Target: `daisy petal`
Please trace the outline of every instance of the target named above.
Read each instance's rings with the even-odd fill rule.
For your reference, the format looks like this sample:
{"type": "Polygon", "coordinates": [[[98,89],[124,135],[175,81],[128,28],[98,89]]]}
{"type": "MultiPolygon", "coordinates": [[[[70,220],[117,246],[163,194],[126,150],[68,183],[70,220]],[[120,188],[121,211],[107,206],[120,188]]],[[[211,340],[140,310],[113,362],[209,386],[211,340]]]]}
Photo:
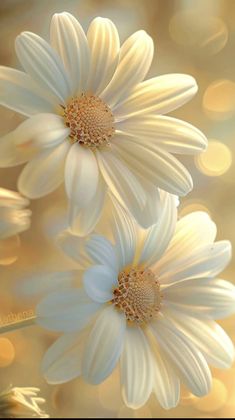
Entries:
{"type": "Polygon", "coordinates": [[[65,104],[65,102],[71,93],[71,89],[60,58],[47,42],[37,35],[30,32],[24,32],[16,38],[15,48],[18,58],[27,73],[42,87],[55,95],[61,104],[65,104]]]}
{"type": "Polygon", "coordinates": [[[61,332],[70,332],[82,330],[90,321],[95,313],[100,309],[101,305],[90,300],[83,289],[71,289],[64,291],[51,293],[41,300],[36,309],[37,323],[46,329],[61,332]]]}
{"type": "Polygon", "coordinates": [[[87,336],[87,332],[83,332],[78,334],[73,333],[67,334],[62,335],[49,349],[44,356],[42,363],[42,371],[45,378],[49,384],[58,384],[67,382],[75,378],[81,374],[81,366],[82,352],[84,345],[84,340],[87,336]]]}
{"type": "Polygon", "coordinates": [[[113,235],[115,242],[115,252],[117,256],[118,266],[120,272],[124,267],[133,263],[134,258],[136,250],[136,230],[129,215],[128,215],[126,211],[115,199],[116,198],[111,197],[113,205],[112,212],[113,235]]]}
{"type": "Polygon", "coordinates": [[[153,362],[154,366],[153,379],[153,391],[158,399],[159,403],[164,409],[168,410],[173,408],[177,406],[180,398],[180,383],[179,379],[171,365],[170,361],[164,353],[160,349],[153,345],[154,353],[154,358],[153,362]]]}
{"type": "Polygon", "coordinates": [[[4,136],[0,138],[0,167],[3,168],[12,167],[26,162],[32,158],[35,153],[36,152],[31,149],[23,150],[19,148],[17,148],[15,142],[17,137],[16,136],[16,130],[13,130],[4,136]]]}
{"type": "Polygon", "coordinates": [[[162,205],[160,196],[160,192],[158,188],[140,176],[136,173],[134,174],[141,184],[144,189],[146,197],[146,201],[145,205],[142,210],[141,208],[136,208],[135,214],[135,218],[138,224],[145,229],[147,229],[158,221],[162,210],[162,205]]]}
{"type": "Polygon", "coordinates": [[[93,261],[98,264],[105,265],[107,266],[114,271],[117,272],[118,267],[117,266],[117,261],[115,251],[113,246],[109,240],[102,236],[94,234],[89,239],[86,244],[86,250],[88,254],[93,261]]]}
{"type": "Polygon", "coordinates": [[[26,230],[30,227],[30,221],[31,211],[27,209],[21,209],[2,207],[0,205],[0,236],[1,240],[20,233],[26,230]]]}
{"type": "Polygon", "coordinates": [[[69,145],[67,142],[63,142],[57,147],[47,149],[41,152],[26,165],[20,175],[18,182],[18,190],[24,195],[29,198],[34,199],[42,197],[57,189],[64,179],[64,169],[66,156],[69,149],[69,145]]]}
{"type": "Polygon", "coordinates": [[[151,325],[151,330],[156,337],[161,347],[168,356],[172,363],[179,372],[182,380],[195,396],[201,397],[209,393],[211,386],[211,373],[204,357],[200,351],[191,343],[189,339],[174,326],[170,321],[165,318],[156,320],[158,321],[151,325]]]}
{"type": "Polygon", "coordinates": [[[150,115],[148,114],[135,117],[116,123],[117,129],[130,135],[134,136],[133,141],[137,142],[146,146],[150,145],[152,147],[157,146],[168,152],[180,154],[195,154],[207,148],[207,140],[204,134],[194,126],[184,121],[179,120],[175,118],[157,115],[150,115]]]}
{"type": "Polygon", "coordinates": [[[15,141],[16,146],[24,152],[25,149],[27,153],[27,147],[32,146],[38,148],[43,148],[56,146],[68,137],[70,132],[69,128],[66,127],[64,123],[63,118],[58,115],[50,113],[43,113],[32,116],[25,121],[17,127],[14,133],[15,141]]]}
{"type": "Polygon", "coordinates": [[[78,279],[82,273],[77,270],[73,271],[55,272],[43,272],[39,274],[32,274],[24,278],[23,282],[18,282],[21,284],[17,288],[17,292],[21,295],[27,298],[31,298],[41,296],[60,290],[67,289],[73,286],[74,281],[78,279]]]}
{"type": "Polygon", "coordinates": [[[70,200],[69,207],[69,222],[71,230],[77,235],[82,237],[86,236],[92,232],[97,224],[101,216],[104,205],[105,198],[106,196],[106,192],[107,188],[104,182],[102,177],[99,177],[97,189],[93,197],[89,202],[88,206],[82,209],[75,203],[70,200]]]}
{"type": "Polygon", "coordinates": [[[138,83],[142,81],[146,75],[150,67],[152,61],[154,48],[152,39],[145,31],[141,30],[133,34],[125,41],[120,50],[120,56],[119,63],[112,79],[100,96],[112,109],[126,96],[128,91],[134,87],[138,83]]]}
{"type": "Polygon", "coordinates": [[[89,297],[96,302],[100,303],[104,303],[112,300],[113,296],[113,289],[118,283],[117,277],[117,273],[109,267],[104,265],[96,265],[91,267],[84,272],[83,281],[84,287],[89,297]]]}
{"type": "Polygon", "coordinates": [[[53,15],[51,23],[51,45],[59,54],[66,69],[70,77],[72,86],[72,94],[76,95],[80,92],[86,90],[87,77],[89,73],[90,55],[86,36],[79,22],[70,13],[64,12],[62,13],[57,13],[53,15]]]}
{"type": "Polygon", "coordinates": [[[175,308],[179,311],[187,314],[194,313],[194,315],[202,317],[209,316],[215,319],[219,319],[227,317],[235,312],[235,286],[231,283],[221,279],[215,279],[199,278],[197,279],[188,280],[172,284],[164,289],[164,295],[167,306],[175,308]]]}
{"type": "Polygon", "coordinates": [[[123,347],[126,325],[126,320],[124,314],[120,313],[111,306],[109,306],[103,310],[97,319],[87,341],[82,362],[82,371],[84,379],[91,384],[98,384],[105,380],[113,371],[120,357],[123,347]]]}
{"type": "Polygon", "coordinates": [[[168,312],[179,329],[186,335],[191,342],[195,344],[204,355],[210,364],[211,364],[217,368],[225,369],[230,368],[233,363],[235,354],[233,343],[225,332],[215,321],[209,320],[202,320],[173,311],[168,312]]]}
{"type": "Polygon", "coordinates": [[[180,281],[193,279],[206,278],[206,277],[211,278],[217,276],[227,265],[231,258],[231,245],[229,241],[218,241],[213,244],[204,246],[198,248],[190,254],[182,257],[179,257],[177,261],[161,262],[154,267],[158,272],[161,283],[171,284],[180,281]]]}
{"type": "Polygon", "coordinates": [[[40,89],[26,73],[17,70],[2,66],[0,66],[0,104],[17,112],[26,116],[30,116],[37,113],[48,112],[54,112],[57,104],[54,99],[49,97],[44,91],[40,89]]]}
{"type": "Polygon", "coordinates": [[[181,74],[167,74],[147,80],[137,85],[130,93],[126,100],[117,106],[115,110],[115,116],[117,120],[126,119],[135,116],[145,114],[166,114],[181,106],[192,98],[196,93],[198,89],[195,79],[189,75],[181,74]]]}
{"type": "Polygon", "coordinates": [[[123,162],[119,159],[112,153],[107,151],[101,153],[97,151],[97,158],[100,170],[111,192],[121,204],[125,207],[127,207],[131,214],[139,213],[140,210],[144,207],[146,200],[146,196],[143,188],[139,182],[123,162]]]}
{"type": "Polygon", "coordinates": [[[117,66],[119,55],[120,44],[118,32],[112,21],[106,18],[98,17],[94,19],[89,27],[87,34],[88,41],[91,52],[91,65],[89,89],[97,95],[101,93],[103,89],[107,86],[111,79],[117,66]]]}
{"type": "Polygon", "coordinates": [[[177,220],[177,209],[174,195],[165,194],[163,205],[162,212],[157,223],[148,230],[144,243],[141,254],[139,262],[147,266],[153,265],[163,254],[167,247],[174,233],[177,220]]]}
{"type": "Polygon", "coordinates": [[[132,137],[130,140],[126,134],[117,133],[113,141],[113,149],[125,162],[127,166],[131,171],[140,173],[146,180],[160,188],[170,193],[178,195],[185,195],[193,188],[192,179],[189,173],[186,169],[177,159],[167,152],[156,146],[146,146],[135,141],[134,142],[132,137]]]}
{"type": "Polygon", "coordinates": [[[89,149],[81,146],[76,143],[71,146],[66,160],[65,171],[65,185],[68,196],[72,201],[74,201],[79,208],[85,208],[93,198],[96,192],[98,184],[98,175],[99,177],[97,162],[94,153],[89,149]]]}
{"type": "Polygon", "coordinates": [[[72,234],[69,230],[67,230],[59,234],[56,240],[57,244],[62,250],[66,255],[78,264],[80,268],[84,268],[84,269],[91,265],[92,261],[90,260],[88,256],[85,252],[85,246],[86,238],[82,238],[72,234]]]}
{"type": "Polygon", "coordinates": [[[125,404],[132,409],[138,409],[146,403],[152,390],[153,384],[153,364],[150,351],[149,344],[142,330],[138,327],[131,327],[126,329],[125,339],[123,351],[120,359],[121,375],[122,393],[125,404]]]}

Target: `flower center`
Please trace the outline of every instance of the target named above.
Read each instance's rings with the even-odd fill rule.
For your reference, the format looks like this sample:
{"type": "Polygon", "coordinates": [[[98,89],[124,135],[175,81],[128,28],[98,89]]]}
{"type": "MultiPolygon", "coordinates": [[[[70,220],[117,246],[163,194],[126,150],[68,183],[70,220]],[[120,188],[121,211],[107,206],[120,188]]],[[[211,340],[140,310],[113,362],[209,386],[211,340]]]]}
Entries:
{"type": "Polygon", "coordinates": [[[78,142],[82,145],[89,147],[93,147],[106,146],[110,145],[110,140],[113,135],[115,130],[114,125],[114,117],[110,109],[99,97],[89,94],[82,93],[81,96],[73,98],[64,110],[64,117],[66,125],[70,128],[70,137],[72,143],[78,142]]]}
{"type": "Polygon", "coordinates": [[[134,321],[140,323],[149,321],[158,314],[160,307],[162,297],[160,291],[160,287],[159,283],[156,279],[154,274],[150,269],[140,270],[133,269],[129,272],[122,271],[119,275],[118,280],[119,286],[114,290],[112,302],[115,306],[124,312],[128,321],[134,321]]]}

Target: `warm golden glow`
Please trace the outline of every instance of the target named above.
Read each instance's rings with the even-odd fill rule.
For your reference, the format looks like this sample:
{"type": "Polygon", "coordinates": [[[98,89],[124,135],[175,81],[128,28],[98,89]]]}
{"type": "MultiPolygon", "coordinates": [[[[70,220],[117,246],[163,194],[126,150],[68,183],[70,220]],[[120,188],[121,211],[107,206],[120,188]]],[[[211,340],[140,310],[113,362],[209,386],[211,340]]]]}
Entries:
{"type": "Polygon", "coordinates": [[[208,116],[213,119],[226,119],[230,117],[235,114],[235,83],[230,80],[224,79],[219,79],[221,80],[216,80],[209,85],[205,91],[203,98],[203,106],[208,116]]]}
{"type": "Polygon", "coordinates": [[[192,403],[194,407],[201,411],[207,412],[211,412],[216,411],[222,408],[226,402],[227,400],[228,395],[227,394],[227,390],[224,384],[218,379],[214,378],[212,384],[212,389],[210,393],[204,397],[200,398],[196,398],[196,397],[192,399],[192,403]]]}
{"type": "Polygon", "coordinates": [[[196,157],[196,163],[200,171],[209,176],[217,176],[222,175],[227,172],[230,167],[232,163],[232,155],[230,149],[224,144],[216,140],[210,140],[209,143],[208,148],[206,152],[196,157]]]}
{"type": "Polygon", "coordinates": [[[0,339],[0,368],[3,368],[9,366],[13,361],[15,357],[15,349],[12,343],[8,338],[2,337],[0,339]]]}

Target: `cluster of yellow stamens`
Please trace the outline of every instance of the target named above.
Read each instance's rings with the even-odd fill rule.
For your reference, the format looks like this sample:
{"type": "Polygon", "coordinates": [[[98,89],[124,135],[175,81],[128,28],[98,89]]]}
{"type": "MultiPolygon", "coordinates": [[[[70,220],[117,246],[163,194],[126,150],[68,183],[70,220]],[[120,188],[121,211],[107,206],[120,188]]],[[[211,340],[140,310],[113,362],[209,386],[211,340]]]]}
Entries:
{"type": "Polygon", "coordinates": [[[114,125],[114,118],[110,109],[99,97],[84,93],[79,96],[72,99],[68,105],[64,109],[64,115],[65,123],[70,129],[70,138],[72,143],[78,142],[80,144],[91,148],[110,145],[110,140],[113,135],[115,130],[114,125]]]}
{"type": "Polygon", "coordinates": [[[112,302],[115,306],[124,312],[128,321],[140,323],[147,322],[154,318],[158,314],[160,307],[162,297],[160,291],[160,287],[159,283],[156,279],[155,274],[149,269],[143,270],[133,269],[128,272],[123,271],[119,274],[118,279],[119,286],[114,289],[112,302]]]}

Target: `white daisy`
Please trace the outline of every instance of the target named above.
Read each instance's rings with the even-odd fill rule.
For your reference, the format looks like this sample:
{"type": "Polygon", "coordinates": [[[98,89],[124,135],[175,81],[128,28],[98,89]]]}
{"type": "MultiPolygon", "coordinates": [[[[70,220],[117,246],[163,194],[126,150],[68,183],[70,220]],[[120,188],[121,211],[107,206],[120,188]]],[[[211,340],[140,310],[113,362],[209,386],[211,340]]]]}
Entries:
{"type": "Polygon", "coordinates": [[[123,398],[127,406],[135,409],[145,404],[153,391],[162,407],[168,409],[176,406],[179,400],[181,380],[195,396],[203,396],[209,392],[211,385],[211,374],[208,364],[221,368],[227,368],[232,364],[234,357],[234,348],[232,342],[223,330],[214,320],[228,316],[235,311],[235,287],[227,281],[215,278],[229,262],[231,254],[231,244],[227,241],[214,242],[216,234],[216,226],[205,212],[196,212],[188,215],[176,222],[177,214],[174,197],[167,195],[164,200],[164,207],[158,223],[145,232],[137,230],[121,207],[114,215],[113,225],[115,225],[113,242],[96,233],[84,240],[67,232],[61,236],[60,241],[62,247],[67,254],[79,263],[79,270],[68,272],[58,277],[50,275],[50,279],[43,279],[53,282],[54,291],[43,298],[37,307],[37,322],[47,329],[64,333],[52,346],[45,355],[43,362],[43,372],[48,382],[53,384],[66,382],[80,375],[90,384],[98,384],[104,381],[119,365],[123,398]],[[58,291],[64,277],[63,290],[58,291]]]}
{"type": "Polygon", "coordinates": [[[0,188],[0,265],[2,260],[4,261],[10,259],[15,255],[16,249],[19,244],[19,239],[18,234],[26,230],[30,227],[31,219],[31,211],[25,208],[29,205],[29,200],[23,197],[18,193],[6,189],[0,188]]]}
{"type": "Polygon", "coordinates": [[[0,393],[0,418],[35,418],[33,417],[42,418],[47,418],[49,417],[45,412],[41,410],[40,405],[46,402],[44,399],[38,396],[40,389],[36,388],[28,387],[29,388],[21,387],[9,387],[8,389],[0,393]]]}
{"type": "Polygon", "coordinates": [[[109,19],[97,18],[93,20],[86,35],[77,20],[67,12],[53,15],[51,26],[51,45],[34,33],[24,32],[16,38],[16,53],[25,72],[5,67],[0,67],[0,103],[28,117],[17,129],[2,138],[0,142],[0,167],[8,167],[28,161],[19,178],[18,185],[20,192],[31,199],[39,198],[51,192],[64,182],[70,205],[70,224],[77,218],[86,219],[87,232],[92,230],[100,216],[107,192],[114,195],[118,201],[128,209],[139,223],[147,227],[156,222],[157,211],[154,220],[143,215],[153,203],[159,202],[159,188],[174,194],[185,195],[192,189],[192,180],[187,170],[171,153],[195,154],[206,148],[207,141],[204,135],[190,124],[170,117],[162,116],[187,102],[198,91],[194,77],[182,74],[169,74],[143,81],[150,67],[153,56],[153,41],[145,31],[141,30],[130,36],[121,47],[116,27],[109,19]]]}

